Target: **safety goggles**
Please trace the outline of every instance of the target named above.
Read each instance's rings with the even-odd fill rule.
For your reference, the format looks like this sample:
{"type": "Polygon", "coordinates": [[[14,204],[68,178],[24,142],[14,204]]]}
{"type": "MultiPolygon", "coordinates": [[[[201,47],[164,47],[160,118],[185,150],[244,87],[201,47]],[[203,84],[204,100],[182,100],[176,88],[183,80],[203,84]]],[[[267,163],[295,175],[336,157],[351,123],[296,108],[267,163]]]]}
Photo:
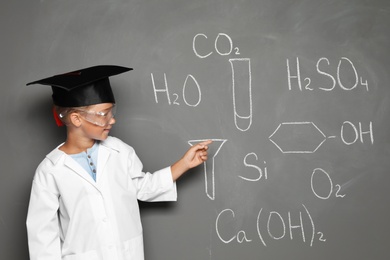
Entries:
{"type": "Polygon", "coordinates": [[[87,121],[98,126],[104,127],[108,125],[109,125],[110,122],[113,117],[114,119],[116,112],[116,108],[114,103],[113,106],[109,108],[102,111],[82,110],[78,110],[78,111],[86,121],[87,121]]]}

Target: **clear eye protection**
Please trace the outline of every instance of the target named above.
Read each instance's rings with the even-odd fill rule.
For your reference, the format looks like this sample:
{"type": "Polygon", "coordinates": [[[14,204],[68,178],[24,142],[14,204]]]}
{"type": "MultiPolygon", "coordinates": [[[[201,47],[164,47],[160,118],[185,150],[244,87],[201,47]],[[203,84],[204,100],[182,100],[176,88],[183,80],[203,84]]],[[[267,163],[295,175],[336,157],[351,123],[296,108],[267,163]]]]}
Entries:
{"type": "Polygon", "coordinates": [[[107,109],[102,111],[82,110],[78,110],[85,120],[89,122],[98,126],[104,127],[110,124],[111,119],[115,117],[116,111],[116,107],[114,103],[113,106],[107,109]]]}

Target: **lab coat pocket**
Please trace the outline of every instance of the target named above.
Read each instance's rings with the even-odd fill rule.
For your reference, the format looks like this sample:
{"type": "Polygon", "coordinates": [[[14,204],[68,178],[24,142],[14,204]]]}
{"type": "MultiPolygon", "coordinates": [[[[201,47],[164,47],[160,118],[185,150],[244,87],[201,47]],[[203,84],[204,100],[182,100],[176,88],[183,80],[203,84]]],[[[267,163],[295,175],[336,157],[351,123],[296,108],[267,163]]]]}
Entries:
{"type": "Polygon", "coordinates": [[[123,250],[124,255],[124,259],[129,260],[139,260],[144,259],[143,244],[143,236],[141,235],[138,236],[132,239],[128,240],[124,242],[124,252],[123,250]]]}
{"type": "Polygon", "coordinates": [[[69,255],[62,258],[62,260],[99,260],[98,255],[96,251],[88,251],[88,252],[77,254],[69,255]]]}

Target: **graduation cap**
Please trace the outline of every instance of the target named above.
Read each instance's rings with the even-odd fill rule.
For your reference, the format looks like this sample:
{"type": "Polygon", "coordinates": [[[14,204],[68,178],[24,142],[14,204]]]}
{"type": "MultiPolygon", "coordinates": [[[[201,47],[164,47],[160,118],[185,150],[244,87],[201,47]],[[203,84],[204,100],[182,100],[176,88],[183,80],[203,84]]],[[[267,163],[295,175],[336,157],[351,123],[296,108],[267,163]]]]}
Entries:
{"type": "Polygon", "coordinates": [[[54,104],[61,107],[76,107],[87,106],[102,103],[115,103],[114,97],[109,80],[109,77],[123,73],[133,69],[114,65],[100,65],[79,70],[57,75],[47,78],[28,83],[27,85],[37,84],[48,85],[52,87],[53,94],[52,96],[54,104]]]}
{"type": "MultiPolygon", "coordinates": [[[[53,94],[52,95],[53,103],[58,106],[63,107],[76,107],[87,106],[102,103],[115,103],[115,99],[111,87],[109,80],[109,77],[123,73],[133,69],[114,65],[100,65],[79,70],[57,75],[47,78],[28,83],[27,85],[37,84],[48,85],[52,87],[53,94]]],[[[53,111],[54,117],[58,126],[62,126],[63,124],[59,118],[53,106],[53,111]]]]}

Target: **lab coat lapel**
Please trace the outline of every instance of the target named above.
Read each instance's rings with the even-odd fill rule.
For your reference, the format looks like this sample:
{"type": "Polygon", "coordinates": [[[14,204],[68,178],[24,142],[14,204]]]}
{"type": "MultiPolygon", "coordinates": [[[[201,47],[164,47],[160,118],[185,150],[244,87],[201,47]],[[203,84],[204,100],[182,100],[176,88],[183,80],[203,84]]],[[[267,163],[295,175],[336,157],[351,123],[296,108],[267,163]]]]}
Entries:
{"type": "Polygon", "coordinates": [[[85,169],[78,163],[69,156],[68,155],[65,159],[64,164],[71,169],[74,173],[78,175],[86,181],[95,187],[98,188],[95,181],[94,181],[85,169]]]}
{"type": "Polygon", "coordinates": [[[65,161],[65,165],[71,169],[75,173],[92,185],[97,189],[100,191],[102,183],[99,183],[103,176],[107,172],[104,169],[110,155],[110,151],[111,149],[105,146],[101,145],[99,145],[98,152],[96,182],[94,181],[85,169],[74,160],[70,157],[66,157],[65,161]]]}
{"type": "Polygon", "coordinates": [[[99,180],[102,179],[103,175],[106,174],[106,171],[104,171],[106,164],[110,155],[110,149],[107,147],[103,145],[99,145],[98,155],[97,170],[97,176],[96,174],[97,183],[99,183],[99,180]]]}

